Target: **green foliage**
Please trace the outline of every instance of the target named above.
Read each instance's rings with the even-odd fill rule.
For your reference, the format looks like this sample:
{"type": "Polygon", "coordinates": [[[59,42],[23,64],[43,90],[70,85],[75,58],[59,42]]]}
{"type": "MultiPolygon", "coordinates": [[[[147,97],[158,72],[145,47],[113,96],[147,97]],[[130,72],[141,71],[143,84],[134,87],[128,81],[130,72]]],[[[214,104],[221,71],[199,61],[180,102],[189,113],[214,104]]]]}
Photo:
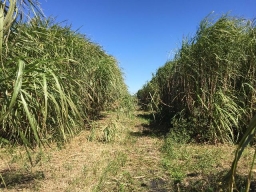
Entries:
{"type": "Polygon", "coordinates": [[[207,17],[202,21],[194,38],[184,40],[181,48],[176,55],[173,61],[167,62],[164,67],[159,68],[155,76],[138,92],[137,96],[139,100],[145,100],[145,98],[149,98],[147,105],[156,105],[159,119],[173,126],[184,127],[192,137],[200,136],[201,142],[208,141],[212,143],[221,142],[236,142],[245,131],[247,122],[251,119],[256,108],[255,104],[256,94],[255,90],[256,82],[256,54],[256,39],[255,26],[253,22],[248,20],[232,17],[224,16],[216,20],[207,17]],[[155,85],[153,91],[148,88],[151,84],[155,85]],[[181,125],[176,125],[178,121],[181,125]],[[153,93],[154,97],[149,96],[153,93]]]}
{"type": "Polygon", "coordinates": [[[155,110],[153,109],[157,107],[157,106],[154,102],[154,97],[157,93],[157,86],[152,82],[148,82],[150,83],[145,84],[142,89],[138,91],[137,96],[138,100],[138,104],[140,105],[142,109],[149,111],[155,110]]]}
{"type": "Polygon", "coordinates": [[[93,191],[97,192],[98,191],[102,191],[104,188],[106,184],[106,179],[112,175],[116,175],[118,171],[119,170],[123,167],[124,167],[127,161],[127,155],[121,152],[117,152],[119,153],[115,154],[115,158],[114,160],[109,162],[107,166],[105,167],[97,185],[94,189],[93,191]]]}
{"type": "MultiPolygon", "coordinates": [[[[239,143],[238,147],[237,148],[233,162],[230,170],[226,175],[223,181],[224,183],[224,187],[225,185],[229,192],[233,191],[236,187],[236,183],[235,179],[238,162],[240,159],[245,149],[248,145],[253,140],[255,136],[256,126],[256,114],[252,119],[246,131],[246,132],[239,143]]],[[[252,177],[252,171],[254,166],[256,155],[256,149],[254,152],[253,159],[251,165],[250,170],[248,174],[246,189],[245,191],[248,192],[250,189],[250,184],[252,177]]]]}
{"type": "Polygon", "coordinates": [[[117,126],[116,122],[112,121],[103,129],[104,136],[104,140],[105,142],[109,142],[114,141],[116,136],[117,136],[117,126]]]}
{"type": "Polygon", "coordinates": [[[30,146],[47,141],[67,141],[68,138],[84,128],[84,124],[98,116],[102,110],[112,109],[117,102],[119,107],[127,105],[122,99],[130,97],[123,79],[121,70],[118,66],[117,61],[111,56],[106,54],[102,48],[96,44],[91,42],[83,35],[73,31],[69,26],[62,27],[51,19],[43,19],[36,17],[28,23],[18,23],[12,26],[12,31],[9,35],[8,42],[3,45],[2,64],[0,71],[0,104],[1,108],[0,121],[0,134],[3,140],[21,143],[30,146]]]}
{"type": "Polygon", "coordinates": [[[207,174],[210,172],[214,172],[212,168],[217,166],[222,160],[222,154],[221,149],[215,148],[211,148],[210,146],[202,147],[185,143],[184,142],[178,143],[171,133],[166,139],[163,147],[164,157],[162,161],[162,164],[169,174],[171,178],[178,182],[180,182],[191,174],[196,175],[202,175],[207,174]]]}

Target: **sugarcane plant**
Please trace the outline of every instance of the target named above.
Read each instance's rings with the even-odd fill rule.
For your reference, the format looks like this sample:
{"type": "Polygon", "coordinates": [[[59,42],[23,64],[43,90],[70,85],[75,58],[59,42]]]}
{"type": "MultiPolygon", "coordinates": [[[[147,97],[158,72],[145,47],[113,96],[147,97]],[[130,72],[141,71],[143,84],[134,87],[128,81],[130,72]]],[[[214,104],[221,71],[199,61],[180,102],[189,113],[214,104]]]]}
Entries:
{"type": "Polygon", "coordinates": [[[252,117],[255,110],[255,101],[256,95],[255,88],[256,84],[255,39],[255,26],[254,21],[233,17],[226,15],[216,19],[214,16],[210,15],[202,21],[195,36],[191,38],[185,38],[182,43],[181,47],[172,61],[168,61],[163,67],[159,68],[156,74],[148,84],[143,87],[138,93],[139,100],[150,98],[149,85],[154,83],[156,92],[153,102],[147,101],[156,104],[160,118],[170,126],[177,125],[182,129],[187,129],[192,139],[198,136],[202,142],[219,143],[236,143],[246,131],[247,123],[252,117]]]}
{"type": "MultiPolygon", "coordinates": [[[[235,155],[231,168],[227,174],[225,176],[223,180],[223,185],[227,190],[231,192],[235,189],[237,190],[236,188],[235,179],[238,162],[241,157],[243,152],[248,145],[254,140],[256,128],[256,115],[255,115],[250,122],[246,132],[245,133],[242,138],[238,145],[236,150],[235,155]]],[[[249,172],[247,178],[247,182],[245,190],[247,192],[249,192],[250,188],[251,181],[252,177],[252,171],[254,166],[256,155],[256,149],[254,149],[254,153],[253,158],[249,172]]]]}
{"type": "MultiPolygon", "coordinates": [[[[73,31],[71,26],[64,26],[56,23],[54,19],[41,17],[39,14],[25,21],[19,20],[15,20],[10,27],[8,33],[4,33],[5,40],[2,44],[2,67],[0,71],[1,76],[0,83],[0,104],[1,108],[0,125],[1,142],[20,143],[28,147],[39,146],[47,142],[57,141],[64,142],[86,127],[88,123],[97,116],[103,110],[111,109],[115,103],[122,103],[123,98],[129,95],[122,76],[122,73],[115,58],[106,54],[104,50],[98,45],[92,42],[84,35],[77,32],[73,31]]],[[[17,9],[14,9],[13,15],[18,14],[17,9]]],[[[14,8],[17,8],[17,3],[13,2],[14,8]]],[[[8,12],[4,11],[6,16],[8,12]]]]}
{"type": "MultiPolygon", "coordinates": [[[[0,53],[1,71],[0,69],[1,75],[1,84],[5,82],[9,77],[7,73],[8,70],[4,58],[9,50],[6,49],[8,42],[8,38],[12,32],[12,28],[13,24],[17,21],[18,14],[22,14],[22,11],[18,9],[18,3],[21,7],[24,3],[26,5],[30,4],[32,9],[35,7],[35,2],[30,0],[17,2],[16,0],[12,0],[8,1],[0,1],[0,53]],[[5,48],[3,51],[3,46],[5,46],[5,48]]],[[[17,100],[21,87],[22,83],[22,79],[24,68],[24,62],[21,58],[15,61],[16,65],[16,78],[12,84],[14,89],[10,93],[8,89],[4,90],[8,85],[1,87],[1,94],[0,92],[1,104],[0,103],[1,108],[0,121],[1,123],[11,112],[17,100]],[[7,95],[8,99],[5,99],[7,95]]],[[[38,139],[36,132],[35,126],[32,126],[36,137],[38,139]]],[[[8,141],[3,138],[1,136],[1,141],[8,141]]],[[[31,116],[29,116],[32,124],[30,125],[34,125],[32,122],[31,116]]],[[[3,126],[2,125],[0,133],[2,133],[3,126]]],[[[19,95],[23,98],[23,95],[19,95]]],[[[20,132],[21,136],[22,138],[22,134],[20,132]]]]}

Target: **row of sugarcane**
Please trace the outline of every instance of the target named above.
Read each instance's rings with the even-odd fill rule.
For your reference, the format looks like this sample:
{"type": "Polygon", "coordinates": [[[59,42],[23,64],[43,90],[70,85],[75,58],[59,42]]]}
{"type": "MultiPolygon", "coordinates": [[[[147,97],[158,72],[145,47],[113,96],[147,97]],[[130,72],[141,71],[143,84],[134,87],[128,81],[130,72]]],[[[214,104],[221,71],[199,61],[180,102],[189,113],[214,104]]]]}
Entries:
{"type": "MultiPolygon", "coordinates": [[[[141,105],[152,110],[156,115],[158,121],[166,123],[170,125],[170,131],[173,129],[187,132],[191,139],[201,142],[220,143],[239,143],[231,169],[223,181],[226,185],[229,192],[235,190],[235,177],[237,164],[245,147],[254,142],[256,126],[256,116],[254,116],[256,111],[256,33],[255,20],[251,20],[225,15],[218,18],[210,15],[202,21],[194,37],[184,39],[181,47],[173,60],[168,62],[158,70],[151,80],[136,94],[141,105]]],[[[256,155],[255,152],[248,176],[246,190],[249,192],[253,166],[256,155]]]]}
{"type": "Polygon", "coordinates": [[[152,106],[153,110],[157,112],[159,117],[162,121],[171,123],[173,119],[185,119],[187,123],[183,125],[194,134],[190,136],[201,135],[203,141],[218,142],[235,142],[245,132],[248,122],[252,118],[256,108],[256,41],[256,30],[253,21],[226,16],[221,17],[216,21],[212,17],[208,17],[202,21],[196,34],[195,37],[183,40],[182,46],[173,60],[168,62],[156,72],[151,81],[144,85],[142,89],[138,91],[137,96],[142,106],[152,106]]]}
{"type": "Polygon", "coordinates": [[[47,142],[56,141],[61,142],[66,141],[78,132],[87,127],[91,120],[95,119],[103,110],[122,107],[122,100],[129,96],[121,71],[116,60],[113,56],[106,54],[102,47],[92,42],[84,35],[72,30],[71,26],[56,23],[54,19],[49,18],[45,18],[40,9],[36,0],[18,1],[10,0],[0,2],[1,54],[0,81],[0,143],[21,143],[27,147],[40,146],[47,142]],[[30,13],[28,11],[22,12],[22,9],[29,8],[33,15],[22,19],[22,15],[30,13]]]}

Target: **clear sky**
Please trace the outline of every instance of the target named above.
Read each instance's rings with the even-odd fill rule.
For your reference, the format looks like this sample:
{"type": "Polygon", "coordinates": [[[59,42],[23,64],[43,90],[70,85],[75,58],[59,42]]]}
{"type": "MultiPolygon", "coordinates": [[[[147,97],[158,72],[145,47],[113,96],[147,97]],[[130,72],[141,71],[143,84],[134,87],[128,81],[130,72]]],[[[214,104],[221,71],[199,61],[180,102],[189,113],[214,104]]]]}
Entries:
{"type": "Polygon", "coordinates": [[[108,54],[112,55],[117,59],[124,74],[125,81],[129,89],[130,93],[135,94],[147,81],[151,80],[152,75],[159,67],[164,65],[167,61],[172,59],[175,53],[181,46],[182,39],[185,37],[193,37],[199,25],[200,21],[213,11],[215,15],[220,16],[229,12],[231,16],[237,16],[249,19],[256,18],[256,0],[40,0],[42,8],[46,16],[52,16],[57,17],[57,21],[62,21],[67,20],[67,24],[71,24],[74,30],[79,29],[79,32],[86,35],[92,41],[100,45],[108,54]]]}

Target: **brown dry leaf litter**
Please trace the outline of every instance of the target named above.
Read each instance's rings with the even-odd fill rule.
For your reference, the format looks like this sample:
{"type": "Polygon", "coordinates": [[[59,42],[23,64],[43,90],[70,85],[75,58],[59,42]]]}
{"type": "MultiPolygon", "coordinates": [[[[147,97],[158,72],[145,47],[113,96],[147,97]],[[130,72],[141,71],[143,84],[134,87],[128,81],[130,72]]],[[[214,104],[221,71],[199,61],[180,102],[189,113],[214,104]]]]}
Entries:
{"type": "MultiPolygon", "coordinates": [[[[56,192],[69,191],[89,192],[94,191],[133,191],[158,192],[179,191],[182,186],[187,189],[191,188],[191,183],[196,183],[204,180],[207,184],[202,184],[203,186],[210,184],[210,175],[214,172],[219,172],[229,169],[234,156],[233,152],[236,147],[222,145],[218,146],[198,145],[184,145],[177,149],[174,148],[176,153],[188,152],[190,161],[184,169],[184,159],[178,159],[171,162],[177,165],[181,163],[183,167],[178,168],[178,172],[187,169],[187,176],[180,183],[175,184],[171,177],[172,173],[163,168],[163,155],[160,151],[164,141],[163,138],[154,136],[150,132],[148,125],[148,120],[137,116],[133,118],[128,118],[122,115],[114,113],[104,114],[104,118],[92,124],[91,130],[86,130],[82,132],[65,145],[60,145],[52,144],[50,148],[43,149],[43,153],[36,149],[32,154],[34,165],[35,166],[31,167],[25,151],[20,148],[4,148],[0,150],[0,172],[5,182],[5,184],[0,177],[0,191],[39,191],[43,192],[56,191],[56,192]],[[206,165],[205,171],[212,168],[209,173],[197,172],[192,168],[203,162],[198,162],[203,156],[207,156],[215,158],[210,165],[206,165]],[[104,131],[107,127],[108,135],[104,131]],[[108,138],[110,142],[105,142],[108,138]]],[[[253,154],[253,150],[249,149],[245,151],[239,165],[239,173],[243,175],[248,174],[249,163],[253,154]]],[[[217,183],[212,183],[212,185],[217,185],[217,183]]]]}
{"type": "Polygon", "coordinates": [[[162,144],[162,140],[156,137],[142,136],[141,124],[141,120],[129,119],[123,116],[118,118],[112,114],[98,121],[95,127],[96,136],[93,141],[87,141],[92,131],[83,131],[60,149],[54,145],[50,148],[44,149],[42,153],[39,151],[33,153],[33,160],[38,164],[31,168],[29,165],[25,152],[19,149],[9,149],[13,151],[6,151],[2,150],[1,155],[0,171],[4,176],[13,174],[13,176],[5,180],[7,187],[6,189],[2,181],[0,190],[5,191],[76,191],[114,191],[123,189],[125,191],[145,191],[154,190],[155,185],[159,185],[154,179],[164,181],[167,179],[164,173],[159,170],[161,156],[159,149],[162,144]],[[104,142],[104,135],[103,130],[113,119],[116,124],[115,130],[118,134],[115,141],[108,143],[104,142]],[[29,175],[27,180],[24,178],[29,175]]]}

